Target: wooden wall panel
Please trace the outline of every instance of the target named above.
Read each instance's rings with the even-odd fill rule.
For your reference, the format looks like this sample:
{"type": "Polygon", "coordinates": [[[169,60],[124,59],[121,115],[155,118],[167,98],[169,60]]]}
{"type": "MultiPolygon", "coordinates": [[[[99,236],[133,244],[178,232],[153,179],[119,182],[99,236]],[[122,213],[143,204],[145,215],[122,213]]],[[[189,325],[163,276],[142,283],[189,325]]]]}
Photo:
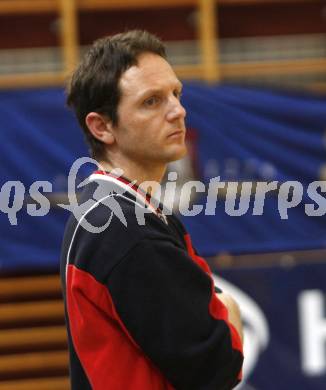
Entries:
{"type": "Polygon", "coordinates": [[[116,11],[92,11],[80,13],[80,36],[81,44],[88,44],[99,37],[123,31],[127,29],[133,29],[137,28],[144,29],[156,34],[165,40],[175,41],[180,40],[195,39],[196,37],[194,22],[194,8],[188,7],[186,8],[172,8],[136,10],[116,11]]]}
{"type": "Polygon", "coordinates": [[[13,15],[0,15],[0,49],[19,48],[44,47],[55,46],[59,45],[59,37],[56,28],[56,23],[59,21],[58,14],[37,14],[23,15],[21,14],[17,15],[11,14],[13,15]]]}
{"type": "MultiPolygon", "coordinates": [[[[285,1],[276,4],[260,3],[241,5],[228,5],[223,2],[219,7],[219,30],[220,38],[282,35],[293,34],[326,33],[326,5],[325,1],[306,2],[295,4],[285,1]]],[[[83,11],[79,13],[80,37],[81,44],[88,44],[98,37],[132,28],[143,28],[155,33],[165,40],[189,40],[196,39],[196,16],[194,7],[186,7],[172,8],[133,10],[121,10],[83,11]]],[[[59,18],[57,14],[48,14],[15,15],[0,15],[0,49],[59,46],[59,39],[57,29],[59,18]]]]}
{"type": "Polygon", "coordinates": [[[326,1],[307,3],[300,3],[296,4],[284,2],[276,4],[260,4],[229,6],[225,5],[220,5],[219,10],[219,32],[221,38],[247,37],[254,36],[266,36],[294,34],[326,33],[326,1]]]}

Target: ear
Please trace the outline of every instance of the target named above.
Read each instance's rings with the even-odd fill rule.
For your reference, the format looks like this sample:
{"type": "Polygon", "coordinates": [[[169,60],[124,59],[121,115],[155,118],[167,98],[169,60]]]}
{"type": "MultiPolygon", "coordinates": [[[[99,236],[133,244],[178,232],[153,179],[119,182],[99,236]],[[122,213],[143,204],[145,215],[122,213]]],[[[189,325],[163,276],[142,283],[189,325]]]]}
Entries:
{"type": "Polygon", "coordinates": [[[86,124],[89,130],[94,137],[105,144],[110,145],[114,143],[115,139],[111,122],[110,122],[102,115],[95,112],[91,112],[87,114],[85,120],[86,124]]]}

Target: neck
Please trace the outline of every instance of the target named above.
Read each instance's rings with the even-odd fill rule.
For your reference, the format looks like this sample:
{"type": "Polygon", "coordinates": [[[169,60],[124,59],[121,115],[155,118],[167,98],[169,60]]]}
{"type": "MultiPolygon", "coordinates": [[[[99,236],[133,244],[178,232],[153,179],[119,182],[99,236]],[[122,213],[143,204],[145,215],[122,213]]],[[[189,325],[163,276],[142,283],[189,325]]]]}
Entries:
{"type": "Polygon", "coordinates": [[[116,168],[122,169],[123,173],[122,175],[131,181],[135,180],[137,185],[150,195],[154,195],[165,173],[167,164],[156,164],[152,162],[145,164],[141,164],[135,161],[131,161],[124,159],[120,158],[119,161],[109,161],[103,160],[99,161],[99,167],[106,171],[110,171],[116,168]],[[152,182],[149,184],[145,182],[147,182],[152,182]]]}

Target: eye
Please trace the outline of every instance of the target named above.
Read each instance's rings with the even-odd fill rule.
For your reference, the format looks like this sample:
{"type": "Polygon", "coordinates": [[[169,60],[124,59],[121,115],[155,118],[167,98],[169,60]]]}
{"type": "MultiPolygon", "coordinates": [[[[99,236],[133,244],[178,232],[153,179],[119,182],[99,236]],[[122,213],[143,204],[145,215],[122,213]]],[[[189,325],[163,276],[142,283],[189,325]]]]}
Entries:
{"type": "Polygon", "coordinates": [[[144,101],[144,105],[148,107],[152,107],[158,104],[160,100],[161,99],[157,96],[152,96],[144,101]]]}
{"type": "Polygon", "coordinates": [[[174,95],[174,96],[180,100],[182,95],[182,91],[178,89],[176,91],[175,89],[173,93],[174,95]]]}

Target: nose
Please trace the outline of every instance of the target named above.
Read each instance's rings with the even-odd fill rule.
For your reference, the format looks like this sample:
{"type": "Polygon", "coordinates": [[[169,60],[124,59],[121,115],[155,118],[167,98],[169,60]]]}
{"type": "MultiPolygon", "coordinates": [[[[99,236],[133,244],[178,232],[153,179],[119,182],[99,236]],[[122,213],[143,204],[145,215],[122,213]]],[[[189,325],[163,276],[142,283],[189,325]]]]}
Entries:
{"type": "Polygon", "coordinates": [[[171,99],[168,110],[167,115],[167,117],[166,117],[168,121],[174,121],[177,119],[184,119],[186,115],[186,111],[185,109],[178,98],[174,96],[171,99]]]}

